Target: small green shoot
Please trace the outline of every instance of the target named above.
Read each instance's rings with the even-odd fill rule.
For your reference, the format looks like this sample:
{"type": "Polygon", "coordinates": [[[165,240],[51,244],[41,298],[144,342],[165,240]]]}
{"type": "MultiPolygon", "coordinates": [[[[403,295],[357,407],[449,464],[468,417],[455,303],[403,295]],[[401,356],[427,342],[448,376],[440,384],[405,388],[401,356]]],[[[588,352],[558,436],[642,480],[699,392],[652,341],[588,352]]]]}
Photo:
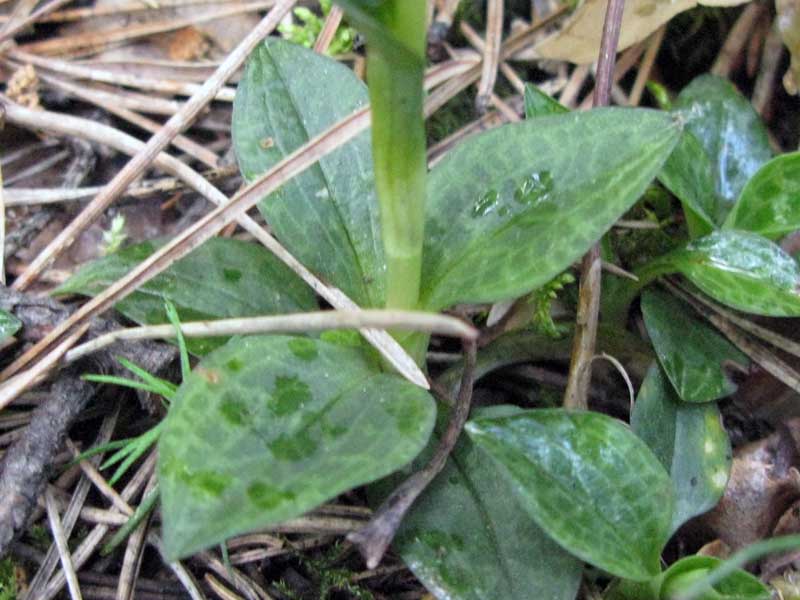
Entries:
{"type": "MultiPolygon", "coordinates": [[[[81,454],[76,460],[80,460],[101,452],[117,449],[99,468],[106,469],[118,464],[117,469],[109,480],[110,485],[116,484],[132,465],[148,451],[158,441],[164,426],[164,420],[135,438],[124,440],[118,440],[89,450],[81,454]]],[[[97,375],[86,375],[83,379],[101,383],[118,385],[134,389],[147,391],[160,396],[168,403],[174,399],[177,389],[175,384],[153,375],[125,358],[118,357],[120,364],[139,377],[141,381],[120,377],[97,375]]],[[[141,503],[134,514],[103,549],[104,554],[109,553],[132,532],[135,528],[153,509],[159,496],[157,485],[141,503]]],[[[187,378],[191,370],[188,352],[176,308],[173,303],[167,300],[165,306],[167,317],[175,329],[181,364],[182,378],[187,378]]]]}
{"type": "MultiPolygon", "coordinates": [[[[293,10],[293,15],[300,23],[299,25],[289,21],[284,21],[278,26],[278,30],[284,38],[296,44],[309,48],[313,47],[315,42],[323,28],[324,20],[308,8],[300,6],[293,10]]],[[[351,51],[357,35],[352,28],[345,26],[340,26],[337,30],[333,39],[326,51],[326,55],[335,56],[346,53],[351,51]]],[[[323,17],[327,17],[332,7],[332,0],[320,0],[323,17]]]]}
{"type": "Polygon", "coordinates": [[[186,379],[189,375],[191,371],[191,365],[189,359],[189,355],[185,338],[182,331],[179,317],[175,306],[172,302],[166,301],[165,304],[167,317],[169,321],[175,329],[176,339],[179,349],[181,371],[182,379],[186,379]]]}
{"type": "Polygon", "coordinates": [[[101,555],[105,556],[109,554],[126,539],[136,528],[152,511],[155,507],[159,497],[158,485],[156,485],[142,500],[132,515],[101,550],[101,555]]]}
{"type": "Polygon", "coordinates": [[[117,361],[130,371],[139,377],[142,381],[135,380],[124,377],[107,375],[89,374],[82,376],[87,381],[112,385],[116,385],[160,395],[167,400],[171,400],[174,396],[177,390],[177,386],[170,382],[152,375],[140,367],[128,360],[122,357],[118,357],[117,361]]]}
{"type": "Polygon", "coordinates": [[[125,227],[126,221],[125,216],[121,214],[117,214],[112,220],[111,224],[108,230],[104,231],[102,235],[103,241],[101,248],[101,254],[104,256],[116,253],[121,247],[127,238],[125,231],[125,227]]]}

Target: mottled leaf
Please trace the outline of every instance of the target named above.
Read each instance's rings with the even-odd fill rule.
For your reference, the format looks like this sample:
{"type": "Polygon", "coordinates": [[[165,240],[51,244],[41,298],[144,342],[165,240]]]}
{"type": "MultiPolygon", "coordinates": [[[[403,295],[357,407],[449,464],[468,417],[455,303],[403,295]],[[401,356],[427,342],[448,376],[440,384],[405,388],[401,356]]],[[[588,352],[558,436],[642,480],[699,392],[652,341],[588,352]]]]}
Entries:
{"type": "Polygon", "coordinates": [[[776,157],[761,167],[746,184],[739,199],[724,224],[725,228],[738,229],[752,231],[770,239],[777,239],[800,228],[800,151],[776,157]]]}
{"type": "MultiPolygon", "coordinates": [[[[157,276],[140,286],[131,294],[114,305],[123,315],[140,324],[155,324],[168,323],[163,301],[168,300],[175,305],[181,321],[243,317],[317,310],[318,306],[311,290],[287,267],[264,248],[258,245],[226,238],[213,238],[157,276]]],[[[153,253],[160,243],[144,242],[89,263],[54,292],[60,294],[97,295],[153,253]]],[[[204,354],[224,343],[227,338],[187,338],[188,349],[197,354],[204,354]]]]}
{"type": "Polygon", "coordinates": [[[653,365],[642,384],[631,417],[631,425],[635,433],[643,439],[668,471],[672,480],[676,500],[672,521],[673,532],[691,518],[712,509],[719,500],[725,488],[731,466],[731,446],[727,433],[721,424],[721,416],[715,403],[692,405],[680,401],[658,365],[653,365]]]}
{"type": "MultiPolygon", "coordinates": [[[[492,460],[466,436],[461,436],[444,469],[414,504],[404,520],[392,546],[430,592],[440,599],[455,600],[480,600],[488,598],[502,598],[506,600],[527,600],[531,598],[551,600],[574,600],[580,580],[582,564],[552,541],[528,516],[516,498],[507,479],[498,472],[492,460]]],[[[377,486],[385,497],[403,478],[394,477],[383,481],[377,486]]],[[[428,449],[414,462],[417,468],[422,466],[438,442],[438,436],[432,436],[428,449]]],[[[492,414],[502,407],[492,407],[492,414]]]]}
{"type": "MultiPolygon", "coordinates": [[[[382,306],[384,291],[384,263],[369,134],[364,132],[287,183],[260,203],[259,207],[275,233],[293,254],[311,270],[337,286],[361,306],[382,306]]],[[[321,132],[368,103],[367,89],[348,67],[305,48],[277,39],[270,38],[251,55],[236,93],[232,124],[233,143],[242,173],[246,179],[253,180],[321,132]]]]}
{"type": "Polygon", "coordinates": [[[684,249],[669,254],[657,261],[682,273],[702,290],[720,302],[743,311],[770,316],[800,316],[800,270],[795,260],[774,243],[759,235],[735,230],[723,230],[693,241],[684,249]]]}
{"type": "MultiPolygon", "coordinates": [[[[671,565],[663,575],[661,580],[660,599],[669,600],[680,597],[681,593],[690,585],[707,574],[711,570],[723,563],[719,559],[706,556],[688,556],[671,565]]],[[[735,571],[697,596],[692,596],[696,600],[768,600],[771,596],[768,588],[751,574],[740,569],[735,571]]]]}
{"type": "Polygon", "coordinates": [[[709,234],[715,227],[714,215],[717,214],[720,201],[717,197],[711,161],[697,139],[689,132],[685,131],[675,149],[668,159],[659,175],[659,179],[682,203],[692,238],[709,234]]]}
{"type": "Polygon", "coordinates": [[[750,361],[725,338],[707,323],[694,316],[692,309],[674,297],[664,292],[647,289],[642,296],[642,310],[647,330],[659,360],[680,399],[686,402],[702,403],[725,397],[736,391],[737,387],[727,374],[725,368],[730,363],[745,365],[750,361]]]}
{"type": "Polygon", "coordinates": [[[278,336],[236,338],[204,359],[180,388],[169,412],[159,444],[159,470],[166,551],[173,560],[241,533],[294,518],[345,491],[393,472],[413,459],[425,447],[435,419],[435,405],[428,393],[396,376],[378,372],[376,364],[359,349],[306,338],[278,336]]]}
{"type": "Polygon", "coordinates": [[[547,409],[526,411],[516,415],[471,420],[466,428],[473,441],[490,455],[510,479],[521,503],[538,525],[563,547],[580,558],[615,575],[637,581],[645,581],[660,573],[660,553],[669,535],[673,504],[673,492],[669,476],[649,448],[622,423],[599,413],[547,409]]]}
{"type": "Polygon", "coordinates": [[[542,116],[569,112],[569,109],[565,107],[556,100],[533,85],[529,83],[525,85],[524,98],[525,118],[530,119],[542,116]]]}
{"type": "Polygon", "coordinates": [[[458,302],[488,302],[520,296],[549,281],[582,255],[637,199],[660,168],[678,138],[680,128],[669,114],[643,109],[600,109],[587,112],[550,116],[502,127],[465,141],[434,168],[429,177],[421,304],[435,311],[458,302]]]}
{"type": "Polygon", "coordinates": [[[22,322],[9,312],[4,310],[0,310],[0,342],[14,335],[22,326],[22,322]]]}
{"type": "MultiPolygon", "coordinates": [[[[705,152],[711,165],[717,199],[716,213],[710,215],[717,224],[722,223],[748,180],[772,155],[765,127],[749,101],[741,95],[727,79],[704,74],[684,88],[675,103],[675,108],[686,121],[685,130],[695,137],[705,152]]],[[[678,162],[684,166],[697,159],[695,155],[688,155],[678,162]]],[[[704,188],[696,190],[697,194],[706,193],[704,188]]],[[[679,145],[677,151],[685,150],[685,146],[679,145]]]]}

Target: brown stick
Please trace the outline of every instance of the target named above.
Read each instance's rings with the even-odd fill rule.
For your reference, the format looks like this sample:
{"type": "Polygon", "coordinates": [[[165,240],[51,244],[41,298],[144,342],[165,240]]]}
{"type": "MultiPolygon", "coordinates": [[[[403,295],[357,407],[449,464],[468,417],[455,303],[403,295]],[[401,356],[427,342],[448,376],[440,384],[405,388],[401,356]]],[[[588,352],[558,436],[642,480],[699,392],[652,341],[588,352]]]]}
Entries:
{"type": "Polygon", "coordinates": [[[439,0],[437,8],[436,15],[429,30],[428,37],[429,44],[440,45],[445,39],[452,25],[454,16],[460,2],[460,0],[439,0]]]}
{"type": "Polygon", "coordinates": [[[52,0],[51,2],[43,6],[39,9],[35,11],[28,16],[15,21],[11,20],[8,21],[5,28],[0,33],[0,44],[11,38],[16,34],[62,6],[70,2],[72,0],[52,0]]]}
{"type": "MultiPolygon", "coordinates": [[[[567,388],[564,400],[564,407],[570,409],[586,409],[588,390],[591,380],[591,363],[595,348],[600,303],[602,262],[600,256],[600,246],[597,242],[584,257],[581,271],[579,303],[577,313],[575,334],[567,388]]],[[[594,102],[595,107],[608,106],[610,98],[615,58],[624,6],[624,0],[609,0],[604,26],[597,69],[594,102]]]]}
{"type": "Polygon", "coordinates": [[[757,23],[765,8],[762,4],[752,3],[745,8],[730,31],[711,69],[711,73],[723,77],[728,77],[748,40],[751,32],[757,23]]]}
{"type": "Polygon", "coordinates": [[[465,354],[465,364],[458,396],[447,428],[433,456],[425,466],[402,483],[380,506],[367,526],[357,531],[348,534],[347,539],[356,545],[365,559],[368,569],[374,569],[380,562],[401,523],[404,516],[416,499],[442,470],[459,437],[470,411],[476,359],[476,342],[467,340],[463,345],[465,354]]]}

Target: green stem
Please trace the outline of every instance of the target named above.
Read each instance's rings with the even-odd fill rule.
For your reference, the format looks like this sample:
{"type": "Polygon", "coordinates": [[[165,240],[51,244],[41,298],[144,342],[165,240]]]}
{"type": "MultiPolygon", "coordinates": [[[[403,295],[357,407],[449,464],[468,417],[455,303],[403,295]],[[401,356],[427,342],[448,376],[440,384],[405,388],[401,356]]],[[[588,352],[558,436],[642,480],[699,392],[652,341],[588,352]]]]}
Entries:
{"type": "Polygon", "coordinates": [[[379,10],[379,18],[388,33],[405,47],[405,53],[393,53],[385,42],[368,38],[367,73],[372,113],[372,147],[387,269],[386,307],[390,308],[407,309],[417,308],[419,298],[423,243],[426,165],[426,143],[423,112],[423,87],[426,29],[425,31],[426,0],[386,0],[379,10]]]}

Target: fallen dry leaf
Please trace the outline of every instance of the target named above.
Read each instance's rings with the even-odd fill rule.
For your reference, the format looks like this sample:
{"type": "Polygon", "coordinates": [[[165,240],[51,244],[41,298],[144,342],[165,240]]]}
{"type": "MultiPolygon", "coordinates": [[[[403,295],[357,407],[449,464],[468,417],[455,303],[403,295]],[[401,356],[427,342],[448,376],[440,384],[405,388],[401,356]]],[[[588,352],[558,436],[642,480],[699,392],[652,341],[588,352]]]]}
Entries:
{"type": "Polygon", "coordinates": [[[777,25],[784,43],[789,51],[791,58],[790,66],[784,75],[783,84],[788,93],[794,95],[798,94],[798,83],[800,79],[800,0],[776,0],[777,25]]]}
{"type": "MultiPolygon", "coordinates": [[[[800,551],[796,551],[798,550],[766,557],[761,563],[761,572],[763,577],[768,579],[778,575],[790,565],[800,559],[800,551]]],[[[775,537],[800,533],[800,499],[789,507],[780,518],[771,535],[775,537]]]]}
{"type": "MultiPolygon", "coordinates": [[[[534,53],[541,58],[569,61],[578,64],[585,64],[593,62],[597,59],[608,0],[587,0],[568,18],[562,29],[545,39],[534,48],[534,53]]],[[[677,14],[698,5],[713,6],[732,6],[742,4],[748,0],[629,0],[625,4],[618,48],[619,52],[642,41],[677,14]]],[[[785,0],[794,3],[798,0],[785,0]]]]}
{"type": "Polygon", "coordinates": [[[716,539],[703,545],[696,553],[698,556],[707,556],[724,560],[730,557],[731,553],[731,548],[720,539],[716,539]]]}
{"type": "Polygon", "coordinates": [[[702,518],[718,537],[734,551],[770,535],[781,517],[800,496],[800,473],[797,468],[799,458],[797,441],[800,437],[800,419],[792,419],[783,427],[766,438],[743,446],[736,451],[732,463],[730,478],[723,497],[715,508],[702,518]]]}
{"type": "Polygon", "coordinates": [[[190,26],[171,32],[152,37],[154,44],[163,47],[170,61],[187,62],[196,61],[205,57],[210,48],[209,42],[200,30],[196,27],[190,26]]]}

